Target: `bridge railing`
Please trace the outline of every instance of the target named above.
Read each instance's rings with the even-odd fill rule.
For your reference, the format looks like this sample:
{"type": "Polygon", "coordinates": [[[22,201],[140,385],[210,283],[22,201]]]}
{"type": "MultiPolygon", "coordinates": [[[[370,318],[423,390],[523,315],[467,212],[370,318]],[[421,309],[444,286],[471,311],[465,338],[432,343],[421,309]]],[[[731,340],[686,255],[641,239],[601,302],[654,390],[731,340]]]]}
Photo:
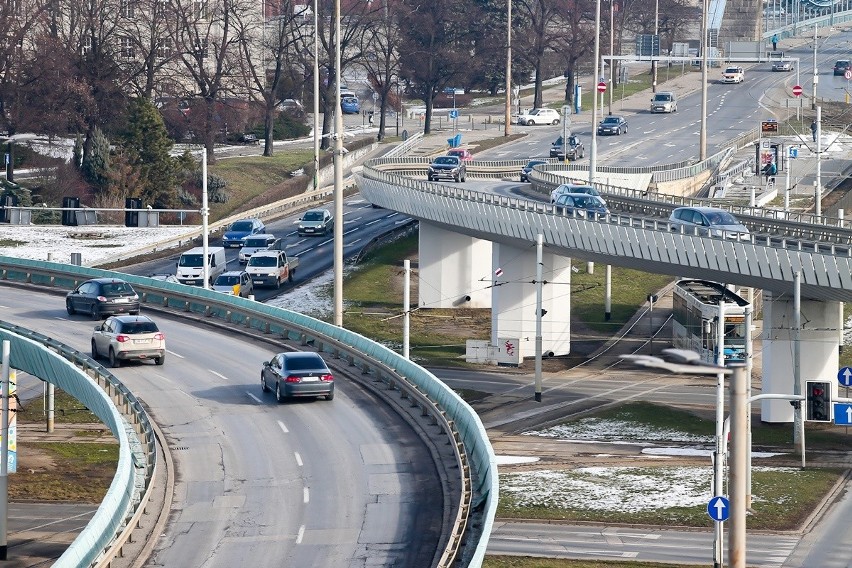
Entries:
{"type": "Polygon", "coordinates": [[[75,540],[52,565],[57,568],[73,568],[102,565],[121,553],[122,548],[129,538],[148,502],[157,468],[157,444],[154,431],[143,407],[130,390],[97,361],[53,339],[31,330],[0,321],[0,338],[11,341],[10,366],[55,384],[81,402],[109,427],[119,443],[119,455],[116,473],[97,512],[75,540]]]}
{"type": "MultiPolygon", "coordinates": [[[[496,508],[498,492],[496,458],[481,421],[471,407],[433,374],[380,344],[350,331],[295,312],[239,297],[227,296],[213,291],[126,274],[121,275],[139,291],[141,303],[182,312],[218,318],[243,329],[297,342],[303,345],[312,344],[317,351],[328,353],[361,369],[362,374],[388,385],[390,392],[400,392],[403,397],[417,404],[440,425],[454,448],[462,490],[452,508],[455,513],[451,526],[445,528],[445,546],[440,554],[439,568],[448,568],[472,547],[470,568],[481,567],[496,508]]],[[[50,262],[0,257],[0,280],[22,282],[54,288],[71,289],[89,278],[115,275],[109,271],[50,262]]]]}

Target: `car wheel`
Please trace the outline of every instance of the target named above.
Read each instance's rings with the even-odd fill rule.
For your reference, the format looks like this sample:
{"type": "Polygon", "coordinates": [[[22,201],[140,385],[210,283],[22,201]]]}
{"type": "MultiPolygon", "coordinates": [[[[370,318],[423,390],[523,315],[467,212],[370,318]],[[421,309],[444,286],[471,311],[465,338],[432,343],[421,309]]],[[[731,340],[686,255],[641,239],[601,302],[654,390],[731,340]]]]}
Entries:
{"type": "Polygon", "coordinates": [[[155,364],[159,366],[163,365],[165,360],[165,351],[162,356],[158,357],[155,358],[155,364]]]}
{"type": "Polygon", "coordinates": [[[121,361],[116,355],[113,349],[111,348],[110,347],[109,354],[109,358],[110,366],[114,368],[117,368],[121,366],[121,361]]]}
{"type": "Polygon", "coordinates": [[[74,309],[73,304],[70,299],[66,299],[66,310],[69,316],[75,314],[75,310],[74,309]]]}
{"type": "Polygon", "coordinates": [[[275,284],[275,288],[278,289],[280,289],[281,285],[281,281],[279,277],[277,275],[276,277],[275,284]]]}
{"type": "Polygon", "coordinates": [[[466,182],[466,175],[462,176],[461,180],[462,182],[466,182]]]}
{"type": "Polygon", "coordinates": [[[288,282],[292,283],[294,280],[294,276],[295,270],[289,270],[288,273],[288,282]]]}
{"type": "Polygon", "coordinates": [[[429,182],[433,181],[433,177],[431,176],[427,176],[428,181],[431,181],[429,182]]]}
{"type": "Polygon", "coordinates": [[[626,135],[628,131],[627,127],[625,127],[623,133],[626,135]]]}
{"type": "Polygon", "coordinates": [[[581,159],[584,158],[584,150],[582,150],[580,154],[580,157],[581,159]]]}
{"type": "Polygon", "coordinates": [[[99,355],[96,343],[94,339],[91,342],[91,355],[93,359],[97,360],[99,357],[99,355]]]}
{"type": "Polygon", "coordinates": [[[534,120],[527,120],[525,124],[530,126],[534,126],[535,124],[534,120]]]}
{"type": "Polygon", "coordinates": [[[616,135],[619,136],[622,134],[621,128],[618,128],[616,132],[616,135]]]}
{"type": "Polygon", "coordinates": [[[280,382],[276,382],[276,388],[275,393],[277,402],[281,403],[284,402],[284,397],[282,391],[281,392],[280,382]]]}
{"type": "Polygon", "coordinates": [[[552,125],[557,125],[561,122],[559,121],[561,120],[557,119],[552,122],[552,125]]]}
{"type": "Polygon", "coordinates": [[[91,305],[90,314],[91,319],[96,320],[100,320],[100,315],[96,304],[91,305]]]}
{"type": "Polygon", "coordinates": [[[263,373],[261,373],[261,388],[264,393],[271,391],[266,383],[263,373]]]}
{"type": "Polygon", "coordinates": [[[330,401],[334,399],[334,393],[333,391],[326,395],[325,399],[328,401],[330,401]]]}

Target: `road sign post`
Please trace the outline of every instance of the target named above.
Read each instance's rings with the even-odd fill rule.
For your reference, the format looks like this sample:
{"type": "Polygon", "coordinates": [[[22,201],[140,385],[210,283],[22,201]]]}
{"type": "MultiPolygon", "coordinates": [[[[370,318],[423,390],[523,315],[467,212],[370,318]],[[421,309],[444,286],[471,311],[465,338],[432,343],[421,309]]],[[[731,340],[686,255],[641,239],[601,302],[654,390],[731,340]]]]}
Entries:
{"type": "Polygon", "coordinates": [[[799,97],[802,95],[803,91],[802,87],[799,85],[795,85],[792,89],[792,93],[794,96],[799,97]]]}
{"type": "Polygon", "coordinates": [[[715,522],[722,522],[728,519],[730,512],[730,504],[728,499],[723,496],[714,496],[709,501],[707,505],[707,513],[715,522]]]}
{"type": "Polygon", "coordinates": [[[602,94],[606,92],[607,88],[606,82],[602,81],[598,83],[597,84],[597,91],[602,94]]]}

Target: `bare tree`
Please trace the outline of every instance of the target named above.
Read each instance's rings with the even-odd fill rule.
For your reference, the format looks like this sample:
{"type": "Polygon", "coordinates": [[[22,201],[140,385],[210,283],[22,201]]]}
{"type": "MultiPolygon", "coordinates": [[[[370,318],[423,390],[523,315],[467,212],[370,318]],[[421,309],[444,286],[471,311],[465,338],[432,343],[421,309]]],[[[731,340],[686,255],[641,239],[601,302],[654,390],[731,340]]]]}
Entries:
{"type": "Polygon", "coordinates": [[[281,100],[282,86],[292,74],[294,66],[301,66],[298,52],[308,49],[304,39],[313,35],[313,24],[304,17],[306,12],[299,9],[303,4],[295,4],[290,0],[283,0],[274,6],[275,11],[259,18],[257,14],[241,12],[236,13],[236,28],[241,40],[239,44],[243,54],[240,60],[240,69],[252,98],[261,102],[264,108],[264,156],[273,156],[273,134],[276,109],[281,100]]]}
{"type": "Polygon", "coordinates": [[[256,10],[258,6],[242,0],[174,0],[172,4],[173,16],[171,20],[174,27],[170,34],[174,38],[178,56],[188,74],[196,93],[202,103],[202,115],[198,122],[201,128],[201,135],[209,162],[216,161],[213,150],[216,134],[226,125],[217,123],[217,104],[237,86],[230,78],[239,77],[240,35],[235,23],[249,10],[256,10]]]}
{"type": "Polygon", "coordinates": [[[580,61],[591,60],[595,34],[594,15],[595,0],[573,0],[562,15],[563,34],[554,45],[556,52],[560,54],[565,66],[566,87],[565,102],[570,105],[574,103],[575,78],[579,72],[580,61]]]}
{"type": "Polygon", "coordinates": [[[525,61],[535,70],[534,107],[538,108],[542,106],[542,65],[546,54],[554,49],[558,40],[564,35],[564,18],[569,12],[569,0],[515,0],[516,11],[513,15],[514,19],[513,28],[517,28],[517,33],[513,34],[517,39],[513,48],[513,53],[517,53],[518,57],[525,61]]]}
{"type": "Polygon", "coordinates": [[[174,77],[177,52],[174,39],[169,28],[169,20],[173,15],[173,9],[168,0],[122,0],[119,7],[121,19],[120,24],[124,34],[134,48],[134,58],[126,58],[123,62],[125,70],[135,94],[152,100],[158,97],[181,97],[185,90],[174,77]]]}
{"type": "MultiPolygon", "coordinates": [[[[399,48],[401,37],[396,21],[396,10],[397,4],[382,0],[382,9],[372,14],[372,22],[366,27],[364,36],[365,46],[363,50],[365,54],[363,65],[367,71],[369,81],[378,96],[380,114],[379,123],[379,141],[386,136],[386,112],[395,85],[399,94],[400,82],[400,67],[399,48]]],[[[402,107],[400,97],[396,95],[393,106],[397,112],[402,112],[402,107]]]]}

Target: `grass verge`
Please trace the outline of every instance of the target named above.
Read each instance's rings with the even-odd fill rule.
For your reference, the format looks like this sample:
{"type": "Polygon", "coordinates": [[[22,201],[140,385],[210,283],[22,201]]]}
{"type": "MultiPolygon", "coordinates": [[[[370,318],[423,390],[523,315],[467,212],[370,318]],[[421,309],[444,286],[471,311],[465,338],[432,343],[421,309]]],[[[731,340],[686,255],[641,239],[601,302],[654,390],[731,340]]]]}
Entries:
{"type": "Polygon", "coordinates": [[[44,442],[18,442],[18,453],[32,461],[36,460],[43,465],[24,469],[19,467],[17,473],[11,474],[9,486],[9,499],[16,500],[58,501],[96,503],[102,501],[112,481],[117,465],[119,449],[118,444],[92,443],[44,442]]]}
{"type": "Polygon", "coordinates": [[[695,568],[695,565],[645,562],[641,561],[635,562],[577,560],[510,556],[486,556],[482,568],[695,568]]]}

